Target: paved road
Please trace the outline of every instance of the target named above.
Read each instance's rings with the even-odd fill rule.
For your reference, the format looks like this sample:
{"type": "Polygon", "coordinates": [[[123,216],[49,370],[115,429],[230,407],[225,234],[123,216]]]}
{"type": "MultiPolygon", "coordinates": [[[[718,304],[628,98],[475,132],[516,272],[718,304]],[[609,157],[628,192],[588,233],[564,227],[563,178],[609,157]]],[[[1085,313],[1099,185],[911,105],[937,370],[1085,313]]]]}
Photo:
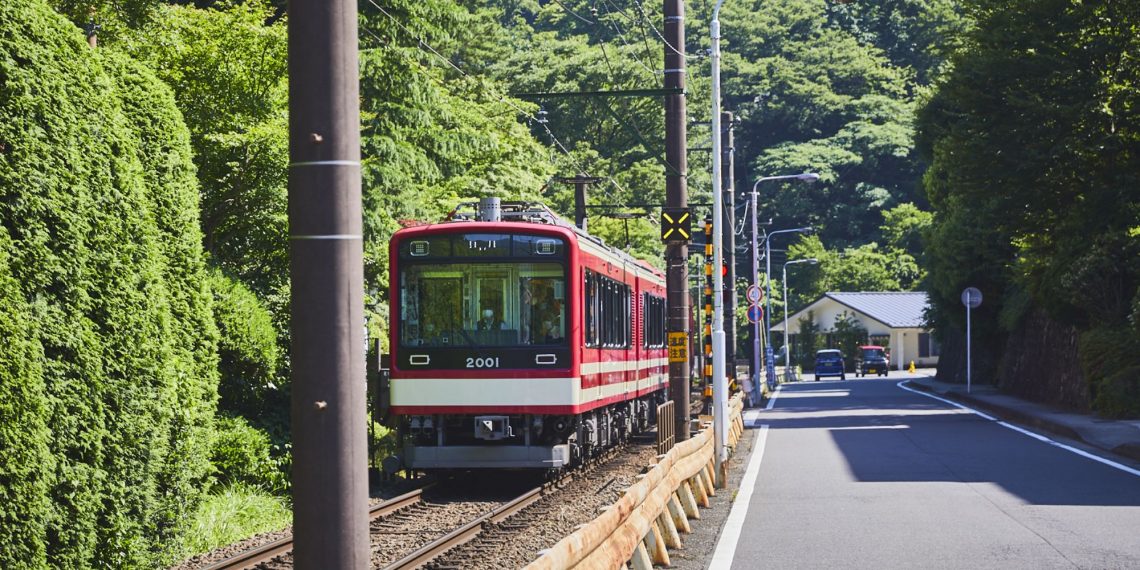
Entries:
{"type": "Polygon", "coordinates": [[[730,560],[719,554],[715,564],[728,562],[732,568],[1026,568],[1140,568],[1140,471],[1115,468],[1031,437],[974,414],[897,386],[900,380],[851,380],[785,384],[777,394],[773,409],[761,411],[753,425],[764,424],[748,468],[758,465],[753,486],[741,489],[736,512],[730,515],[721,540],[732,535],[731,519],[744,520],[730,560]]]}

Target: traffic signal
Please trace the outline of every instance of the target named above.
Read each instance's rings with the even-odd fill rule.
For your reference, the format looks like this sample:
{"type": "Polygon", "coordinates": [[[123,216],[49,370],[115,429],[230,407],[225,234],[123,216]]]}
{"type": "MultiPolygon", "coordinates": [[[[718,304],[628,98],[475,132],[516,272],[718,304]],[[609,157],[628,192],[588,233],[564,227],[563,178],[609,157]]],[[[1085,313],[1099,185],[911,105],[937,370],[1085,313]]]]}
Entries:
{"type": "Polygon", "coordinates": [[[662,209],[661,220],[661,237],[662,241],[675,243],[682,242],[687,242],[691,239],[692,231],[692,222],[690,212],[688,208],[671,208],[667,207],[662,209]]]}

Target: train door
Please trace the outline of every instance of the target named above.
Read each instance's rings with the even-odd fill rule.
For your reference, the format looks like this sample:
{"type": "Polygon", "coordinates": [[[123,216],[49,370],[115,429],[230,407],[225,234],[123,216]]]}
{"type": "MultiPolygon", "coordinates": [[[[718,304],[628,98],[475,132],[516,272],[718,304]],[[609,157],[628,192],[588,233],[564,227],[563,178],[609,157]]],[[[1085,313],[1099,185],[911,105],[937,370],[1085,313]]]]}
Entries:
{"type": "Polygon", "coordinates": [[[596,371],[601,360],[601,300],[600,281],[596,273],[588,269],[583,269],[582,275],[583,283],[583,345],[580,362],[582,378],[583,400],[587,399],[585,389],[592,387],[597,384],[596,371]]]}

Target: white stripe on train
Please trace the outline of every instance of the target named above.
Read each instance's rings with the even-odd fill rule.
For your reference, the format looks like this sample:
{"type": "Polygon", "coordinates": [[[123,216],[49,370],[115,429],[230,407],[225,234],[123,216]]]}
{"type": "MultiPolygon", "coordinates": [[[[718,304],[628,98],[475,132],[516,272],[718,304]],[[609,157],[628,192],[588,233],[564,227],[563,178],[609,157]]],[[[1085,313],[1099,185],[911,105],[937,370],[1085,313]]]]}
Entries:
{"type": "Polygon", "coordinates": [[[620,361],[602,362],[580,363],[580,372],[583,376],[604,373],[635,371],[655,367],[668,365],[667,358],[654,359],[634,361],[620,361]]]}
{"type": "Polygon", "coordinates": [[[523,378],[481,379],[475,382],[468,379],[392,379],[391,384],[392,406],[535,406],[580,405],[602,399],[664,384],[667,379],[667,374],[655,374],[643,379],[581,389],[580,378],[523,378]]]}

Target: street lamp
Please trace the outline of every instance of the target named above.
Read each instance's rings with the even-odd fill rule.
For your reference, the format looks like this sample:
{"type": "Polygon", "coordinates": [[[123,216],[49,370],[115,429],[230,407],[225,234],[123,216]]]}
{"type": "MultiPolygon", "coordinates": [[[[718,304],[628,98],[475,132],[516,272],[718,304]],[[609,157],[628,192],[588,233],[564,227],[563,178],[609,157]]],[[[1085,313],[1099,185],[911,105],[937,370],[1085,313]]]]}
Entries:
{"type": "MultiPolygon", "coordinates": [[[[819,179],[819,174],[806,172],[801,174],[761,177],[755,182],[750,195],[751,222],[752,238],[751,242],[752,258],[752,285],[758,287],[757,281],[759,264],[758,255],[757,203],[758,199],[758,188],[759,184],[766,181],[797,180],[808,182],[813,182],[819,179]]],[[[760,342],[759,321],[753,324],[753,399],[754,403],[761,400],[759,349],[760,342]]],[[[774,378],[770,378],[770,383],[774,382],[774,378]]],[[[764,242],[767,243],[767,236],[764,242]]],[[[769,318],[765,314],[765,319],[769,318]]],[[[765,256],[768,259],[767,252],[765,256]]]]}
{"type": "Polygon", "coordinates": [[[765,282],[765,288],[767,299],[767,309],[765,313],[766,339],[765,362],[767,380],[770,390],[775,388],[774,356],[771,341],[771,302],[770,279],[771,265],[770,244],[773,236],[784,233],[809,233],[814,230],[811,226],[768,232],[764,243],[766,267],[765,282]]]}
{"type": "Polygon", "coordinates": [[[789,306],[787,280],[787,269],[788,265],[792,265],[806,263],[814,265],[819,263],[818,259],[814,258],[788,261],[783,264],[783,275],[782,279],[784,290],[783,300],[785,307],[785,311],[783,328],[784,336],[785,366],[785,380],[790,381],[792,378],[790,362],[791,354],[789,344],[788,322],[789,306]]]}
{"type": "Polygon", "coordinates": [[[721,160],[720,103],[720,30],[719,13],[724,0],[718,0],[713,11],[710,28],[711,108],[712,146],[713,241],[714,249],[712,343],[713,371],[713,398],[715,469],[715,476],[718,487],[726,487],[726,470],[724,462],[728,459],[727,389],[725,353],[725,342],[723,296],[724,284],[720,269],[723,265],[723,206],[721,160]]]}

